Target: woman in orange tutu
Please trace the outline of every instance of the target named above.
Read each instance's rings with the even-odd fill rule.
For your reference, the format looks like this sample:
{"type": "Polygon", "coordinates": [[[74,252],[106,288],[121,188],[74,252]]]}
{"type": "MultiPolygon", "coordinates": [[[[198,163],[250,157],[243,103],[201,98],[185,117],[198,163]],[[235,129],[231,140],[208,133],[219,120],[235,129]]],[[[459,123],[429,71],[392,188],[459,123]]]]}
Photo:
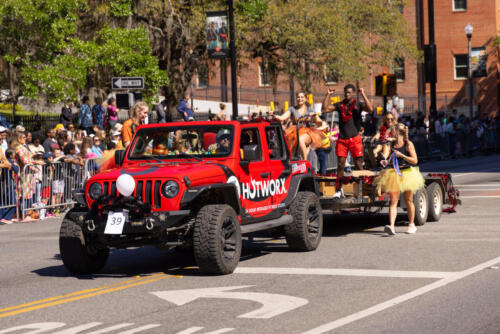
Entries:
{"type": "Polygon", "coordinates": [[[296,105],[290,108],[282,115],[276,116],[277,119],[283,122],[292,121],[293,125],[289,126],[285,131],[288,143],[294,156],[297,152],[297,148],[299,148],[299,152],[303,159],[307,159],[311,148],[319,148],[322,144],[322,135],[320,131],[313,127],[306,126],[306,123],[314,112],[310,106],[306,102],[306,96],[304,92],[298,92],[296,95],[296,105]],[[297,124],[299,127],[298,133],[299,141],[297,146],[297,124]]]}

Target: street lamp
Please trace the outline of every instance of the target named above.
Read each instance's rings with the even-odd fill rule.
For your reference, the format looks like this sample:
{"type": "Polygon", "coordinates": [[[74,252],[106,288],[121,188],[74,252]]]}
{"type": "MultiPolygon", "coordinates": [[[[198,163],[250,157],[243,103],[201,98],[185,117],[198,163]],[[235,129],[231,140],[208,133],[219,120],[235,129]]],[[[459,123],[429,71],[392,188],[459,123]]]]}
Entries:
{"type": "Polygon", "coordinates": [[[473,88],[472,67],[472,58],[471,39],[473,31],[473,26],[469,23],[468,23],[465,28],[465,32],[468,40],[468,70],[469,92],[469,99],[470,117],[472,121],[473,115],[473,88]]]}

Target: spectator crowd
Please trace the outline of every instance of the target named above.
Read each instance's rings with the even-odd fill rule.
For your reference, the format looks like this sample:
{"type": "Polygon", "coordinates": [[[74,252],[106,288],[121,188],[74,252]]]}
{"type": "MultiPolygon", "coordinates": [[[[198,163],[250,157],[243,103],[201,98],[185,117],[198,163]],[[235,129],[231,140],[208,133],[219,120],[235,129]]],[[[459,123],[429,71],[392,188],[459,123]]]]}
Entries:
{"type": "MultiPolygon", "coordinates": [[[[53,215],[66,208],[65,199],[71,198],[69,181],[82,183],[86,161],[100,158],[111,150],[124,148],[128,146],[138,126],[152,122],[153,118],[148,106],[145,102],[137,102],[130,111],[130,118],[122,124],[118,121],[118,109],[114,97],[105,101],[101,98],[97,98],[91,107],[89,96],[84,96],[79,109],[74,114],[72,104],[67,102],[61,111],[60,122],[53,128],[30,132],[20,125],[12,127],[5,123],[0,126],[0,184],[3,188],[0,193],[0,222],[6,224],[14,221],[38,219],[39,210],[27,210],[47,205],[47,215],[53,215]],[[50,190],[45,189],[44,184],[50,184],[50,190]],[[26,211],[26,215],[19,213],[26,211]]],[[[449,114],[442,112],[427,118],[421,113],[404,115],[392,110],[394,117],[409,127],[410,138],[415,145],[419,158],[449,158],[468,157],[478,152],[489,153],[497,151],[500,147],[500,117],[477,116],[472,119],[464,115],[458,115],[455,109],[449,114]]],[[[362,135],[368,138],[376,135],[380,128],[382,117],[372,113],[362,112],[362,135]]],[[[177,106],[178,117],[186,121],[194,121],[195,114],[189,104],[190,94],[186,94],[177,106]]],[[[167,109],[167,102],[163,101],[152,109],[159,123],[170,122],[174,119],[167,109]]],[[[209,120],[231,120],[231,114],[221,102],[219,113],[209,114],[209,120]]],[[[337,129],[328,129],[328,125],[335,125],[331,119],[321,120],[318,115],[317,124],[328,134],[332,135],[337,129]]],[[[250,118],[255,119],[260,115],[254,114],[250,118]]]]}

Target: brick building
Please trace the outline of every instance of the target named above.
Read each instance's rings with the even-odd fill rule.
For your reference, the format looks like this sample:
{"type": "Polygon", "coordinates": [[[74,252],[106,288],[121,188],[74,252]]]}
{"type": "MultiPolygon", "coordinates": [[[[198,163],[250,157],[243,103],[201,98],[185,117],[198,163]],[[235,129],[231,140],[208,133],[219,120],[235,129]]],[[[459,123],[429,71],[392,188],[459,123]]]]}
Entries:
{"type": "MultiPolygon", "coordinates": [[[[487,56],[484,76],[473,78],[474,92],[474,108],[482,113],[496,114],[499,106],[498,63],[497,49],[490,44],[500,29],[500,0],[434,0],[435,43],[437,47],[437,81],[436,88],[438,109],[448,111],[454,108],[461,113],[469,114],[467,67],[468,62],[467,51],[467,39],[464,29],[468,22],[475,28],[472,37],[473,55],[480,54],[487,56]]],[[[280,75],[275,92],[272,89],[259,58],[240,69],[238,80],[239,103],[253,105],[268,105],[272,101],[279,103],[279,108],[283,107],[284,101],[291,101],[291,87],[289,78],[280,75]]],[[[413,61],[400,59],[394,61],[392,68],[386,69],[398,75],[398,95],[404,102],[405,112],[415,112],[429,107],[429,84],[425,84],[424,66],[413,61]]],[[[410,0],[403,10],[404,16],[415,33],[415,43],[421,51],[428,42],[428,0],[410,0]]],[[[193,94],[196,99],[220,101],[222,95],[219,62],[215,60],[215,64],[200,72],[199,77],[195,78],[193,85],[193,94]]],[[[333,87],[340,94],[345,83],[336,81],[334,77],[325,73],[323,80],[314,81],[312,91],[316,103],[322,101],[327,87],[333,87]]],[[[375,97],[374,86],[374,76],[378,73],[370,73],[368,77],[359,84],[363,87],[376,106],[382,104],[381,98],[375,97]]],[[[227,91],[228,101],[231,101],[230,77],[228,68],[227,83],[228,87],[227,91]]],[[[293,89],[295,92],[301,89],[295,81],[293,89]]],[[[240,110],[240,115],[246,112],[240,110]]]]}

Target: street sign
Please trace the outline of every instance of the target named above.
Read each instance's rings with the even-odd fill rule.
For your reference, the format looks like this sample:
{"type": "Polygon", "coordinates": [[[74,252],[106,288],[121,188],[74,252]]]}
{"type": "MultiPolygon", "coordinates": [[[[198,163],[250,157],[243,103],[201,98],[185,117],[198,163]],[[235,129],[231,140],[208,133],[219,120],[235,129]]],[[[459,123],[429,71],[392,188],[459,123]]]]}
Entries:
{"type": "Polygon", "coordinates": [[[113,77],[112,80],[112,89],[144,89],[144,78],[142,77],[113,77]]]}

